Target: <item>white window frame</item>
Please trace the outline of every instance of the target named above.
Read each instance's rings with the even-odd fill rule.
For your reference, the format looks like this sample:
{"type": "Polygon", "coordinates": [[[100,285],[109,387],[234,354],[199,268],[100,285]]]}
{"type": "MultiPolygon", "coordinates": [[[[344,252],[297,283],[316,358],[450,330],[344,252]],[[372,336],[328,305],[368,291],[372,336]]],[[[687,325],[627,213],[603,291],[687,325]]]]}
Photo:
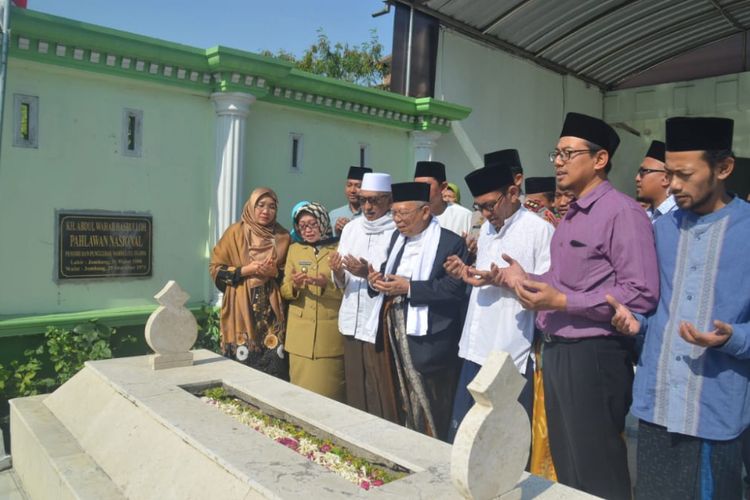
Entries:
{"type": "Polygon", "coordinates": [[[289,171],[293,173],[299,173],[303,171],[303,162],[304,154],[303,156],[304,146],[304,137],[302,133],[297,133],[293,132],[289,134],[289,171]],[[295,160],[295,149],[294,145],[296,139],[297,143],[296,152],[296,163],[295,160]]]}
{"type": "Polygon", "coordinates": [[[142,157],[143,145],[143,111],[130,108],[123,108],[122,119],[122,130],[121,141],[122,155],[129,157],[142,157]],[[133,149],[129,149],[129,134],[132,117],[134,121],[133,142],[133,149]]]}
{"type": "Polygon", "coordinates": [[[14,94],[13,121],[13,128],[14,132],[13,141],[13,146],[17,147],[38,149],[38,139],[39,129],[38,118],[39,100],[38,96],[32,96],[21,94],[14,94]],[[23,138],[21,127],[21,112],[24,105],[29,106],[28,119],[28,138],[23,138]]]}

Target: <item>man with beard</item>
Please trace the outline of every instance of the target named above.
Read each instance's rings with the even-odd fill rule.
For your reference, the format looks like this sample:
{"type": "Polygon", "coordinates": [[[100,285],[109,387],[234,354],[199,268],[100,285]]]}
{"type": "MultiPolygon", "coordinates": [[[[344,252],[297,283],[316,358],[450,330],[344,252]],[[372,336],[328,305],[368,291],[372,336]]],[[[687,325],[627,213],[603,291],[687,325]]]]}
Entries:
{"type": "Polygon", "coordinates": [[[378,266],[385,260],[387,250],[395,225],[389,212],[391,204],[391,176],[383,173],[366,173],[363,177],[359,200],[364,216],[356,218],[344,227],[338,249],[330,258],[330,265],[336,286],[345,290],[338,317],[339,330],[344,336],[344,362],[347,402],[351,406],[378,416],[384,416],[386,410],[377,392],[379,358],[383,356],[382,350],[378,351],[373,344],[361,340],[365,326],[375,302],[368,294],[367,279],[369,265],[378,266]]]}
{"type": "Polygon", "coordinates": [[[750,205],[726,192],[726,181],[736,165],[732,151],[733,120],[721,118],[678,117],[666,120],[666,170],[678,209],[659,218],[654,225],[662,293],[656,311],[650,315],[631,314],[630,310],[613,297],[608,298],[616,312],[611,322],[625,335],[645,334],[645,341],[634,383],[632,414],[639,417],[636,498],[661,500],[695,498],[737,499],[741,498],[741,434],[750,424],[750,285],[747,252],[750,235],[750,205]]]}
{"type": "Polygon", "coordinates": [[[329,214],[329,218],[331,222],[334,236],[340,236],[345,225],[355,217],[361,216],[362,212],[359,200],[359,194],[364,174],[373,172],[371,168],[352,166],[349,170],[344,192],[347,199],[347,204],[333,210],[329,214]]]}
{"type": "Polygon", "coordinates": [[[372,294],[377,300],[366,329],[368,336],[365,340],[379,346],[389,355],[388,367],[383,367],[381,385],[384,389],[391,388],[389,396],[395,419],[389,419],[436,438],[446,441],[451,409],[458,371],[457,345],[465,301],[465,286],[462,281],[447,274],[443,266],[448,257],[454,255],[465,260],[467,252],[464,239],[441,226],[430,211],[430,186],[421,182],[407,182],[393,185],[393,217],[398,230],[391,239],[387,259],[378,272],[372,267],[368,278],[372,294]],[[392,383],[387,375],[388,371],[393,375],[392,383]]]}
{"type": "Polygon", "coordinates": [[[660,217],[670,212],[676,208],[674,197],[669,193],[670,178],[665,169],[665,143],[653,140],[635,177],[637,199],[648,203],[649,207],[648,213],[653,223],[660,217]]]}
{"type": "Polygon", "coordinates": [[[631,499],[631,490],[626,447],[622,435],[632,396],[634,339],[618,333],[611,323],[612,310],[605,296],[610,295],[638,312],[648,313],[656,306],[659,289],[656,258],[650,221],[641,207],[631,198],[615,190],[607,179],[612,157],[619,143],[617,133],[601,119],[568,112],[555,150],[549,156],[555,167],[558,188],[571,190],[576,197],[552,238],[550,271],[541,275],[528,275],[511,256],[504,256],[510,266],[497,270],[495,279],[513,288],[525,308],[538,311],[537,324],[545,339],[543,375],[550,448],[558,479],[562,483],[607,499],[631,499]]]}

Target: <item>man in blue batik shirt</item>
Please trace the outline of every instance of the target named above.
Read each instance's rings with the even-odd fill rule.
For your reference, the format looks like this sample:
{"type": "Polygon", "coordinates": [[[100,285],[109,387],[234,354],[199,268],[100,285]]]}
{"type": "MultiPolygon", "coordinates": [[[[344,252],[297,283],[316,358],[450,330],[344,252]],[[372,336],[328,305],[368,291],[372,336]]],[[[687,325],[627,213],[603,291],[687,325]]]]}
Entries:
{"type": "Polygon", "coordinates": [[[632,313],[612,297],[607,298],[615,310],[612,324],[625,335],[645,334],[645,341],[635,378],[631,412],[639,418],[636,499],[741,499],[741,477],[740,436],[750,423],[750,262],[747,256],[750,237],[750,205],[726,192],[725,182],[736,164],[732,150],[733,120],[718,118],[669,118],[666,123],[666,170],[671,179],[670,187],[679,209],[660,217],[654,227],[661,285],[661,295],[656,311],[647,317],[632,313]]]}

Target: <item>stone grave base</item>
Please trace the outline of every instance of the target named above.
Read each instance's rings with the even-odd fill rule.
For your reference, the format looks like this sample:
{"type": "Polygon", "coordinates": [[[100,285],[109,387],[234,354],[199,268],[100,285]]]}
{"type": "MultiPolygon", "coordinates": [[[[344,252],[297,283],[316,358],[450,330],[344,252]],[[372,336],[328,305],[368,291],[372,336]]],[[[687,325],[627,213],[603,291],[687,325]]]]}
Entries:
{"type": "MultiPolygon", "coordinates": [[[[360,498],[425,499],[460,498],[450,479],[451,446],[284,382],[204,350],[196,350],[194,366],[152,371],[148,356],[88,362],[83,370],[52,394],[11,400],[12,465],[30,499],[66,498],[95,499],[170,499],[331,498],[354,497],[360,498]],[[406,477],[366,491],[202,402],[186,389],[221,385],[267,412],[301,426],[322,438],[329,438],[365,458],[401,466],[413,472],[406,477]]],[[[594,498],[576,490],[524,474],[518,485],[522,498],[594,498]]]]}

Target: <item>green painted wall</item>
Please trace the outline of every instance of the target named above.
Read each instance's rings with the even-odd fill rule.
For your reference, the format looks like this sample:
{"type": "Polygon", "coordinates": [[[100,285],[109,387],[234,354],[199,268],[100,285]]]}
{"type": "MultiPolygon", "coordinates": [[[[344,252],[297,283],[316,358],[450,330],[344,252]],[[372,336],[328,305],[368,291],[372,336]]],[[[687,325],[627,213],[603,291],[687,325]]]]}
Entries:
{"type": "Polygon", "coordinates": [[[0,316],[125,307],[153,303],[151,297],[170,279],[176,279],[194,300],[204,300],[207,287],[205,252],[212,173],[214,166],[214,111],[207,95],[194,95],[181,90],[137,81],[18,60],[11,57],[6,92],[2,156],[0,160],[0,230],[3,242],[0,246],[0,273],[4,278],[0,290],[0,316]],[[148,212],[154,217],[154,265],[152,278],[58,283],[53,279],[55,209],[88,209],[148,212]],[[12,146],[14,120],[12,114],[14,93],[39,96],[39,149],[25,149],[12,146]],[[122,110],[126,107],[143,110],[143,158],[132,158],[121,155],[122,110]]]}
{"type": "Polygon", "coordinates": [[[269,186],[276,191],[280,199],[280,223],[290,229],[290,210],[297,202],[304,199],[322,202],[329,210],[345,204],[343,189],[349,166],[359,164],[359,143],[369,144],[369,166],[375,170],[392,174],[394,181],[407,180],[413,171],[408,131],[375,126],[260,102],[252,104],[247,123],[245,190],[248,196],[254,187],[269,186]],[[303,134],[303,169],[297,173],[290,173],[291,149],[290,132],[303,134]]]}
{"type": "Polygon", "coordinates": [[[313,198],[332,209],[344,203],[343,186],[347,166],[358,163],[360,142],[369,144],[369,165],[393,174],[396,181],[410,178],[413,162],[409,133],[415,130],[449,131],[451,121],[464,119],[472,110],[443,100],[415,99],[303,72],[282,61],[226,47],[194,48],[14,7],[5,106],[6,114],[0,156],[0,276],[0,338],[40,334],[45,327],[98,317],[111,326],[138,326],[156,306],[152,297],[170,279],[177,280],[195,304],[209,300],[212,285],[207,272],[210,211],[216,171],[216,118],[211,92],[246,92],[257,97],[246,123],[244,199],[254,186],[267,185],[277,190],[281,199],[280,221],[288,226],[289,210],[301,198],[313,198]],[[153,278],[56,282],[55,277],[55,210],[96,210],[144,213],[153,215],[153,278]],[[39,97],[39,148],[13,147],[14,93],[39,97]],[[124,108],[143,112],[143,147],[140,159],[121,155],[124,108]],[[290,132],[303,134],[303,172],[290,173],[290,132]]]}
{"type": "MultiPolygon", "coordinates": [[[[207,273],[209,212],[215,166],[215,111],[208,94],[141,81],[11,58],[6,99],[6,116],[0,165],[0,230],[18,243],[0,245],[0,271],[7,278],[0,288],[0,317],[115,308],[135,308],[154,304],[152,297],[168,279],[176,279],[191,296],[191,303],[208,300],[210,285],[207,273]],[[154,274],[153,278],[71,282],[54,281],[55,213],[58,209],[150,212],[154,221],[154,274]],[[12,147],[14,120],[12,114],[13,94],[39,96],[39,149],[12,147]],[[122,108],[143,110],[143,156],[137,159],[121,155],[122,108]]],[[[396,181],[409,179],[414,165],[409,131],[260,101],[252,105],[246,126],[245,194],[261,184],[274,188],[280,196],[280,221],[288,228],[290,207],[303,198],[316,199],[331,209],[343,204],[344,177],[349,165],[358,164],[360,143],[368,144],[368,161],[374,169],[391,173],[396,181]],[[290,133],[303,133],[303,170],[298,173],[290,172],[290,133]]]]}

